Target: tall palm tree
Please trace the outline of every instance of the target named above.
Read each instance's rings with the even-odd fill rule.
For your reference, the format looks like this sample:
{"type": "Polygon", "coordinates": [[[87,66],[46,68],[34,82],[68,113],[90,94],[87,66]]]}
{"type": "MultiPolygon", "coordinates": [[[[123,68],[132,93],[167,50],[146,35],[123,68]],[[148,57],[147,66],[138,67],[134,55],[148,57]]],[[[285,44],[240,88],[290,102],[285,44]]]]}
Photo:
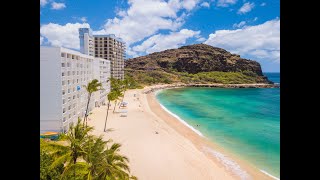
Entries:
{"type": "Polygon", "coordinates": [[[52,142],[48,144],[48,149],[49,147],[52,151],[52,155],[56,157],[55,161],[52,163],[50,167],[51,169],[63,164],[67,163],[63,173],[62,172],[62,177],[64,177],[69,174],[70,171],[73,171],[73,176],[75,179],[76,175],[76,168],[80,165],[77,162],[78,158],[82,156],[87,152],[84,151],[84,147],[86,143],[91,136],[91,135],[88,134],[93,130],[93,127],[89,127],[85,126],[81,123],[81,119],[79,118],[77,123],[76,124],[76,125],[71,124],[69,128],[69,130],[66,136],[66,143],[65,145],[60,143],[52,142]]]}
{"type": "Polygon", "coordinates": [[[86,123],[87,126],[87,122],[88,110],[90,101],[92,93],[96,92],[97,91],[102,90],[102,84],[100,83],[99,82],[97,79],[94,79],[88,83],[87,86],[84,86],[86,90],[88,93],[88,100],[86,110],[84,121],[83,123],[86,123]]]}
{"type": "Polygon", "coordinates": [[[106,126],[108,115],[110,104],[110,102],[116,99],[116,95],[114,91],[111,91],[107,96],[108,100],[108,104],[106,118],[104,128],[104,132],[106,132],[106,126]]]}
{"type": "Polygon", "coordinates": [[[113,93],[114,98],[115,102],[115,106],[113,112],[114,113],[116,107],[117,101],[119,98],[120,97],[122,96],[122,89],[121,80],[113,78],[110,78],[111,90],[110,94],[111,93],[113,93]]]}

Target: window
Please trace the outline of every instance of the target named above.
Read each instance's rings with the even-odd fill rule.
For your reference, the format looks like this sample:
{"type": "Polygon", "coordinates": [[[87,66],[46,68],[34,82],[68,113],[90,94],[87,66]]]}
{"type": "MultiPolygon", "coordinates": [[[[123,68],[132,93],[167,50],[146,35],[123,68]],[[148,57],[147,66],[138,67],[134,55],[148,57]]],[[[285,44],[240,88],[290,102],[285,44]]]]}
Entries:
{"type": "Polygon", "coordinates": [[[77,75],[79,75],[79,71],[77,71],[77,75]]]}
{"type": "Polygon", "coordinates": [[[67,75],[70,76],[70,71],[69,72],[68,70],[67,75]]]}
{"type": "Polygon", "coordinates": [[[61,53],[61,57],[65,57],[65,53],[61,53]]]}
{"type": "Polygon", "coordinates": [[[73,71],[73,75],[75,75],[75,71],[73,71]]]}
{"type": "Polygon", "coordinates": [[[70,83],[70,80],[67,81],[69,86],[70,83]]]}
{"type": "Polygon", "coordinates": [[[70,89],[68,89],[68,93],[70,93],[70,89]]]}
{"type": "Polygon", "coordinates": [[[62,72],[62,76],[65,76],[65,74],[66,73],[62,72]]]}
{"type": "Polygon", "coordinates": [[[61,66],[64,67],[65,67],[65,63],[61,63],[61,66]]]}
{"type": "Polygon", "coordinates": [[[67,112],[66,111],[64,107],[63,109],[63,113],[67,112]]]}
{"type": "Polygon", "coordinates": [[[65,99],[63,99],[63,104],[65,104],[65,99]]]}
{"type": "Polygon", "coordinates": [[[77,84],[78,82],[79,78],[78,80],[77,78],[77,84]]]}
{"type": "Polygon", "coordinates": [[[65,81],[62,81],[62,85],[65,85],[65,81]]]}
{"type": "Polygon", "coordinates": [[[70,58],[72,56],[69,54],[67,54],[67,58],[70,58]]]}
{"type": "Polygon", "coordinates": [[[73,84],[75,84],[75,80],[73,78],[73,84]]]}
{"type": "Polygon", "coordinates": [[[75,88],[73,88],[73,92],[75,92],[75,88]]]}
{"type": "Polygon", "coordinates": [[[69,62],[67,63],[67,67],[70,67],[71,66],[69,62]]]}
{"type": "Polygon", "coordinates": [[[65,90],[62,90],[62,95],[65,95],[65,90]]]}
{"type": "Polygon", "coordinates": [[[72,109],[71,108],[71,104],[69,107],[68,105],[68,110],[72,109]]]}
{"type": "Polygon", "coordinates": [[[64,123],[66,121],[66,117],[64,117],[63,120],[64,123]]]}
{"type": "Polygon", "coordinates": [[[73,98],[74,100],[76,96],[74,94],[73,98]]]}
{"type": "Polygon", "coordinates": [[[71,98],[72,97],[68,97],[68,102],[70,102],[71,98]]]}

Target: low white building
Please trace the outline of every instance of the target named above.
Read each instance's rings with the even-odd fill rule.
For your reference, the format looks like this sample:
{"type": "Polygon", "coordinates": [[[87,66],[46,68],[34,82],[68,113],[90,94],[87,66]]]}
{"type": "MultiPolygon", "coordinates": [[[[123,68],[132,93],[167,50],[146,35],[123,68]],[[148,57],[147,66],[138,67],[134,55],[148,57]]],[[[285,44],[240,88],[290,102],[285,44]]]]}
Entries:
{"type": "Polygon", "coordinates": [[[110,82],[109,80],[111,76],[110,61],[102,58],[95,58],[94,61],[93,65],[94,67],[94,79],[97,79],[101,84],[102,82],[102,90],[99,91],[94,93],[95,105],[95,107],[103,105],[105,105],[105,101],[107,97],[107,95],[110,91],[110,82]]]}
{"type": "MultiPolygon", "coordinates": [[[[100,71],[100,68],[94,68],[94,64],[101,61],[100,59],[96,60],[93,56],[86,55],[76,51],[59,47],[48,47],[40,46],[40,132],[51,131],[64,131],[68,130],[70,123],[77,121],[78,117],[84,118],[88,98],[88,94],[84,87],[89,82],[95,78],[96,74],[102,74],[99,72],[95,72],[93,70],[100,71]]],[[[106,95],[110,88],[106,83],[102,84],[106,84],[104,90],[98,94],[103,94],[100,98],[96,100],[96,94],[91,99],[89,105],[89,113],[95,106],[95,102],[101,102],[104,97],[105,101],[106,95]]],[[[105,77],[110,77],[110,70],[108,75],[108,70],[106,69],[104,76],[97,80],[105,80],[105,77]]],[[[105,66],[108,67],[108,62],[105,66]]],[[[107,62],[109,61],[105,60],[103,61],[107,62]]],[[[109,64],[109,70],[110,68],[110,62],[109,64]]]]}

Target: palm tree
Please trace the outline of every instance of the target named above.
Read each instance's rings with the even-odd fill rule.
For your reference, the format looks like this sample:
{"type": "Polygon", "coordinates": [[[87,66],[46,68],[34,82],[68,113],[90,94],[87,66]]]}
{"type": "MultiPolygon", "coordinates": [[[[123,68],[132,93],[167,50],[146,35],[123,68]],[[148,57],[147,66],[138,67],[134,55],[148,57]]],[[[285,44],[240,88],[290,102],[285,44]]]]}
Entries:
{"type": "Polygon", "coordinates": [[[116,95],[114,91],[110,92],[107,96],[108,100],[108,104],[106,118],[104,128],[104,132],[106,132],[106,126],[108,115],[110,105],[110,101],[112,101],[116,99],[116,95]]]}
{"type": "Polygon", "coordinates": [[[120,89],[123,91],[121,103],[120,102],[119,109],[120,107],[123,102],[125,93],[128,88],[129,90],[131,83],[130,85],[130,80],[127,76],[123,81],[121,81],[122,88],[120,89]]]}
{"type": "Polygon", "coordinates": [[[84,86],[86,90],[88,93],[88,99],[85,115],[84,122],[82,123],[86,123],[87,126],[87,122],[88,110],[90,101],[92,93],[96,92],[97,91],[102,90],[102,84],[100,83],[99,82],[97,79],[93,79],[92,81],[87,84],[87,86],[84,86]]]}
{"type": "Polygon", "coordinates": [[[77,124],[75,125],[71,124],[69,128],[69,130],[66,136],[67,143],[68,144],[64,145],[60,143],[56,143],[52,142],[48,144],[48,148],[50,148],[53,155],[54,156],[56,157],[55,161],[51,164],[50,168],[52,169],[62,164],[63,164],[67,163],[63,173],[62,172],[62,177],[65,177],[70,172],[73,170],[73,176],[75,179],[76,175],[76,169],[82,164],[77,164],[77,161],[79,157],[83,156],[86,152],[84,151],[84,147],[86,143],[91,136],[89,134],[93,129],[93,127],[89,127],[85,126],[81,123],[81,119],[79,117],[77,124]]]}
{"type": "Polygon", "coordinates": [[[114,98],[115,102],[115,106],[113,112],[114,113],[116,107],[117,101],[119,98],[120,97],[122,96],[122,91],[121,80],[113,78],[110,78],[111,90],[110,94],[111,93],[113,93],[114,98]]]}
{"type": "Polygon", "coordinates": [[[105,154],[105,158],[101,167],[101,172],[99,175],[99,179],[121,179],[125,180],[134,179],[138,179],[134,176],[129,176],[130,169],[128,165],[126,164],[129,162],[128,158],[118,153],[120,150],[121,145],[117,143],[113,143],[110,148],[106,148],[108,149],[103,153],[105,154]]]}

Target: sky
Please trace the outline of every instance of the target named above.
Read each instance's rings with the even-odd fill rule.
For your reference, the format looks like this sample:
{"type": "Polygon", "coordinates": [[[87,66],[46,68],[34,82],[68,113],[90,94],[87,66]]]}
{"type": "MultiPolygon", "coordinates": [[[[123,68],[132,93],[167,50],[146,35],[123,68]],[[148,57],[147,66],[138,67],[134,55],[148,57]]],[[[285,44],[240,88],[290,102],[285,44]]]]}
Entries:
{"type": "Polygon", "coordinates": [[[40,45],[49,46],[61,46],[72,49],[79,50],[79,39],[78,28],[83,27],[90,27],[94,34],[114,34],[124,40],[127,46],[127,58],[137,57],[151,53],[193,44],[204,43],[216,47],[222,48],[233,53],[238,54],[243,58],[257,61],[261,64],[263,72],[280,72],[280,4],[279,0],[89,0],[40,0],[40,45]]]}

